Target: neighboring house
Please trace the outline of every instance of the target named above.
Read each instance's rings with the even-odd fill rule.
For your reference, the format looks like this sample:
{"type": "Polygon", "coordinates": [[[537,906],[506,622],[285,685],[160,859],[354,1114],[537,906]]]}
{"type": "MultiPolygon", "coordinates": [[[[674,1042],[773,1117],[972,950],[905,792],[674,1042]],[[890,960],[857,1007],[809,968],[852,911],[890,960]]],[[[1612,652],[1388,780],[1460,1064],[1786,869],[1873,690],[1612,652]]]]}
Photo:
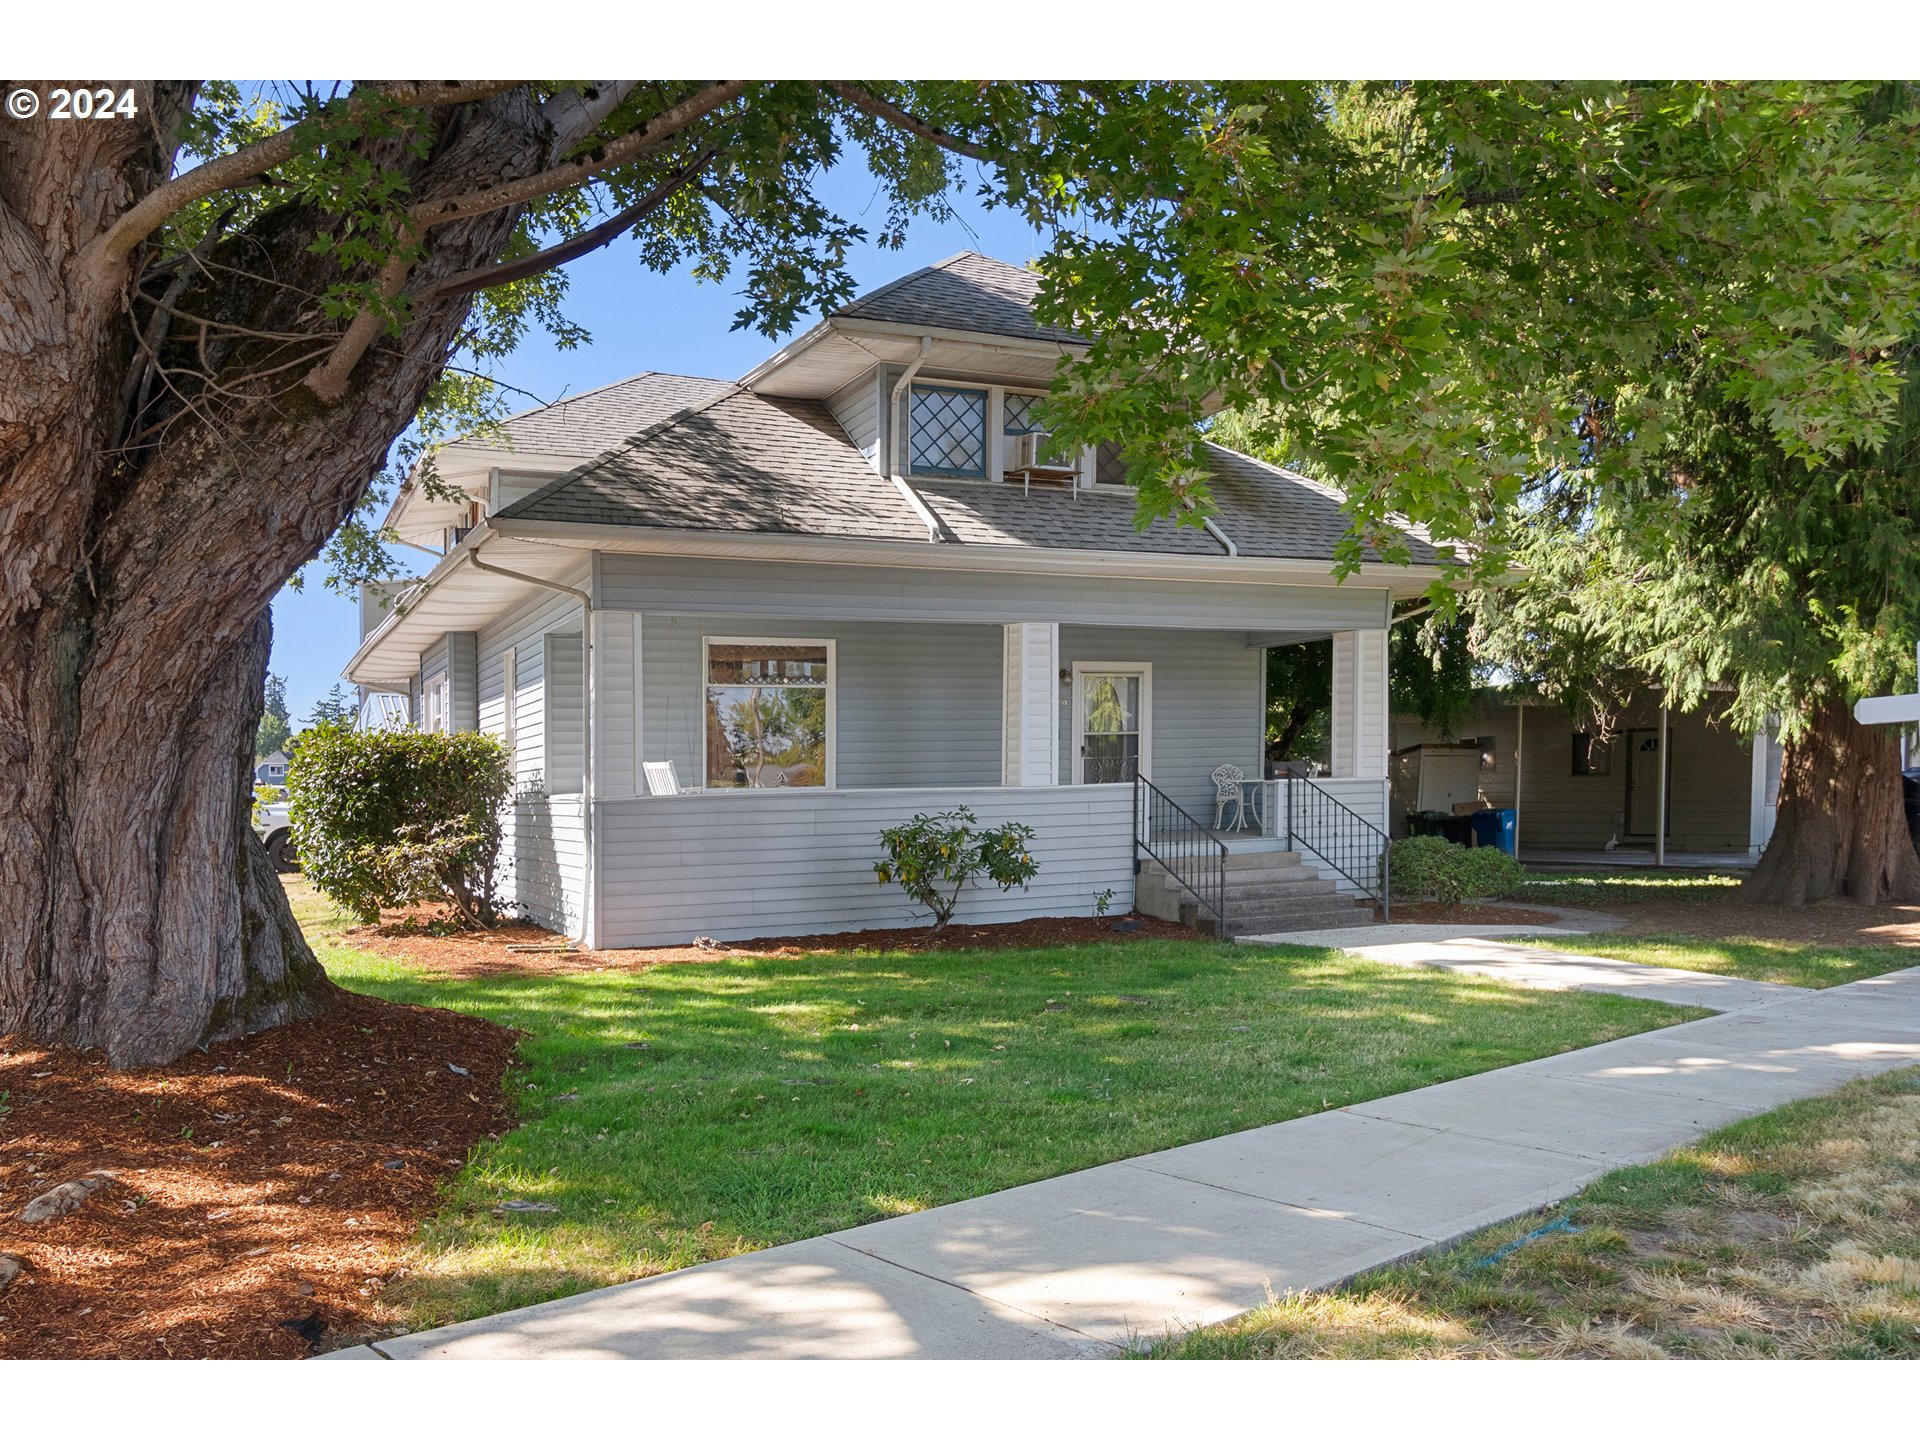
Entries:
{"type": "Polygon", "coordinates": [[[736,383],[648,373],[530,412],[439,451],[436,472],[468,498],[450,503],[405,486],[387,521],[399,537],[446,553],[397,609],[376,613],[345,675],[369,692],[405,693],[418,725],[499,733],[515,753],[511,891],[536,918],[602,947],[906,924],[911,906],[872,875],[879,830],[922,812],[967,805],[985,822],[1031,823],[1040,873],[1030,891],[970,895],[959,917],[972,922],[1088,912],[1103,890],[1122,911],[1133,897],[1134,771],[1211,822],[1218,765],[1262,773],[1264,647],[1333,637],[1333,771],[1322,787],[1380,825],[1388,802],[1387,629],[1394,600],[1427,587],[1440,557],[1416,538],[1411,568],[1369,560],[1342,585],[1329,572],[1345,523],[1333,492],[1284,470],[1215,448],[1212,525],[1134,529],[1135,497],[1113,450],[1056,455],[1027,423],[1030,405],[1085,341],[1034,321],[1034,274],[966,253],[869,293],[790,342],[736,383]],[[686,792],[658,793],[645,779],[650,764],[686,792]]]}
{"type": "Polygon", "coordinates": [[[284,752],[277,750],[264,757],[257,757],[254,772],[255,783],[276,786],[284,785],[288,766],[288,758],[284,752]]]}
{"type": "MultiPolygon", "coordinates": [[[[1443,736],[1408,715],[1393,717],[1394,833],[1404,834],[1406,812],[1480,800],[1501,808],[1518,808],[1519,853],[1653,849],[1660,819],[1661,707],[1658,691],[1634,698],[1605,742],[1574,728],[1566,712],[1556,705],[1487,703],[1456,727],[1464,740],[1443,736]]],[[[1772,833],[1781,771],[1781,743],[1771,736],[1756,748],[1723,722],[1718,704],[1690,713],[1669,713],[1666,725],[1666,847],[1672,852],[1757,855],[1772,833]]]]}

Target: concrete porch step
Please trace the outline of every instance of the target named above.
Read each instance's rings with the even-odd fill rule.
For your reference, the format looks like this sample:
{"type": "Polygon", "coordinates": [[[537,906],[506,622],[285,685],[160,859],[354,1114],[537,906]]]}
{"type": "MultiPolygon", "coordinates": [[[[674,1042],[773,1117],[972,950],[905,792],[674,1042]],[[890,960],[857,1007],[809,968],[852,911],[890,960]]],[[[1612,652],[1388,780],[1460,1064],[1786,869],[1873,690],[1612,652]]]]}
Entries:
{"type": "Polygon", "coordinates": [[[1303,908],[1276,915],[1263,912],[1239,912],[1229,907],[1228,934],[1234,936],[1301,933],[1324,929],[1348,928],[1372,923],[1373,919],[1370,907],[1346,903],[1315,909],[1303,908]]]}
{"type": "Polygon", "coordinates": [[[1320,875],[1317,871],[1303,867],[1294,873],[1278,872],[1271,875],[1228,876],[1226,890],[1229,903],[1255,903],[1269,899],[1295,899],[1303,897],[1329,895],[1335,892],[1336,882],[1320,875]]]}

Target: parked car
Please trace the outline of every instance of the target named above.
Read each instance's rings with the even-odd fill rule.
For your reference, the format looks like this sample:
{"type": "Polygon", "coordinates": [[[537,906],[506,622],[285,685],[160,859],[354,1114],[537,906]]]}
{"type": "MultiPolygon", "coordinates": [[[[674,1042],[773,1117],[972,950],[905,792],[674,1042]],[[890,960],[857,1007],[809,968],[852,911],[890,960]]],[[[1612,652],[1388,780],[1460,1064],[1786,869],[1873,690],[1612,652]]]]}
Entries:
{"type": "Polygon", "coordinates": [[[298,858],[290,832],[290,803],[283,800],[258,807],[254,827],[279,873],[287,873],[299,869],[298,858]]]}

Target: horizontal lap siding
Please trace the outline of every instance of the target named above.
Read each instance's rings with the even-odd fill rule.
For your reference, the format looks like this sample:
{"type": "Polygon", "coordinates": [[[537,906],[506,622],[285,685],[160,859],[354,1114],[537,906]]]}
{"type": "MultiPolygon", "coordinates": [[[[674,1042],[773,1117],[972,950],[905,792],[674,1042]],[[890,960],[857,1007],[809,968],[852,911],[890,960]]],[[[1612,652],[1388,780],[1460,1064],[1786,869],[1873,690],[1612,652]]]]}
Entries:
{"type": "MultiPolygon", "coordinates": [[[[513,763],[516,785],[525,785],[541,774],[545,760],[543,637],[549,632],[580,629],[580,604],[564,594],[542,590],[477,635],[478,727],[499,736],[504,732],[504,657],[509,648],[515,651],[517,706],[513,763]]],[[[585,894],[583,839],[578,798],[557,800],[536,796],[517,801],[508,811],[503,855],[509,866],[505,896],[545,926],[566,932],[577,928],[585,894]]],[[[581,585],[587,576],[585,564],[564,583],[581,585]]]]}
{"type": "Polygon", "coordinates": [[[1385,625],[1387,592],[1378,589],[1130,579],[1109,575],[1070,576],[959,572],[911,568],[605,554],[599,562],[599,604],[609,607],[681,615],[765,615],[1000,624],[1035,620],[1151,627],[1180,627],[1241,631],[1308,631],[1385,625]]]}
{"type": "Polygon", "coordinates": [[[966,802],[986,825],[1017,821],[1033,825],[1039,873],[1028,891],[970,888],[956,916],[964,924],[996,923],[1040,916],[1092,914],[1095,894],[1111,888],[1115,913],[1130,908],[1132,892],[1131,788],[1116,786],[1063,789],[908,789],[878,792],[776,791],[602,803],[598,844],[603,865],[601,944],[617,946],[684,944],[698,934],[724,940],[917,924],[914,908],[896,886],[880,886],[871,867],[880,854],[878,832],[920,812],[966,802]]]}
{"type": "Polygon", "coordinates": [[[880,469],[880,401],[878,377],[874,372],[869,372],[851,381],[838,392],[828,398],[827,405],[854,445],[876,469],[880,469]]]}
{"type": "Polygon", "coordinates": [[[835,641],[834,712],[836,785],[845,788],[886,785],[992,785],[1000,780],[1003,631],[998,627],[805,621],[736,616],[643,616],[641,652],[645,761],[671,760],[683,787],[703,784],[704,685],[701,670],[704,637],[810,638],[835,641]]]}
{"type": "MultiPolygon", "coordinates": [[[[1261,777],[1264,697],[1264,651],[1248,645],[1244,633],[1061,626],[1061,667],[1070,669],[1074,662],[1147,662],[1152,664],[1152,780],[1179,804],[1206,822],[1212,819],[1214,789],[1210,773],[1221,764],[1234,764],[1250,779],[1261,777]]],[[[1061,778],[1078,775],[1076,727],[1071,686],[1060,685],[1061,778]]]]}

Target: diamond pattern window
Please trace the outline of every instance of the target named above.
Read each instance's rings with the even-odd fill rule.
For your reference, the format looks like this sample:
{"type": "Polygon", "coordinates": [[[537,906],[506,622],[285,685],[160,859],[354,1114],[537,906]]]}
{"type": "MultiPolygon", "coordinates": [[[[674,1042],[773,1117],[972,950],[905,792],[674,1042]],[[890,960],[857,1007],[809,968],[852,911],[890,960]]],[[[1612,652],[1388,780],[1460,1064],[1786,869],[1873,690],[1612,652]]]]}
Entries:
{"type": "Polygon", "coordinates": [[[985,479],[987,474],[986,420],[988,395],[982,390],[916,385],[912,389],[909,420],[909,460],[911,473],[945,477],[985,479]]]}

